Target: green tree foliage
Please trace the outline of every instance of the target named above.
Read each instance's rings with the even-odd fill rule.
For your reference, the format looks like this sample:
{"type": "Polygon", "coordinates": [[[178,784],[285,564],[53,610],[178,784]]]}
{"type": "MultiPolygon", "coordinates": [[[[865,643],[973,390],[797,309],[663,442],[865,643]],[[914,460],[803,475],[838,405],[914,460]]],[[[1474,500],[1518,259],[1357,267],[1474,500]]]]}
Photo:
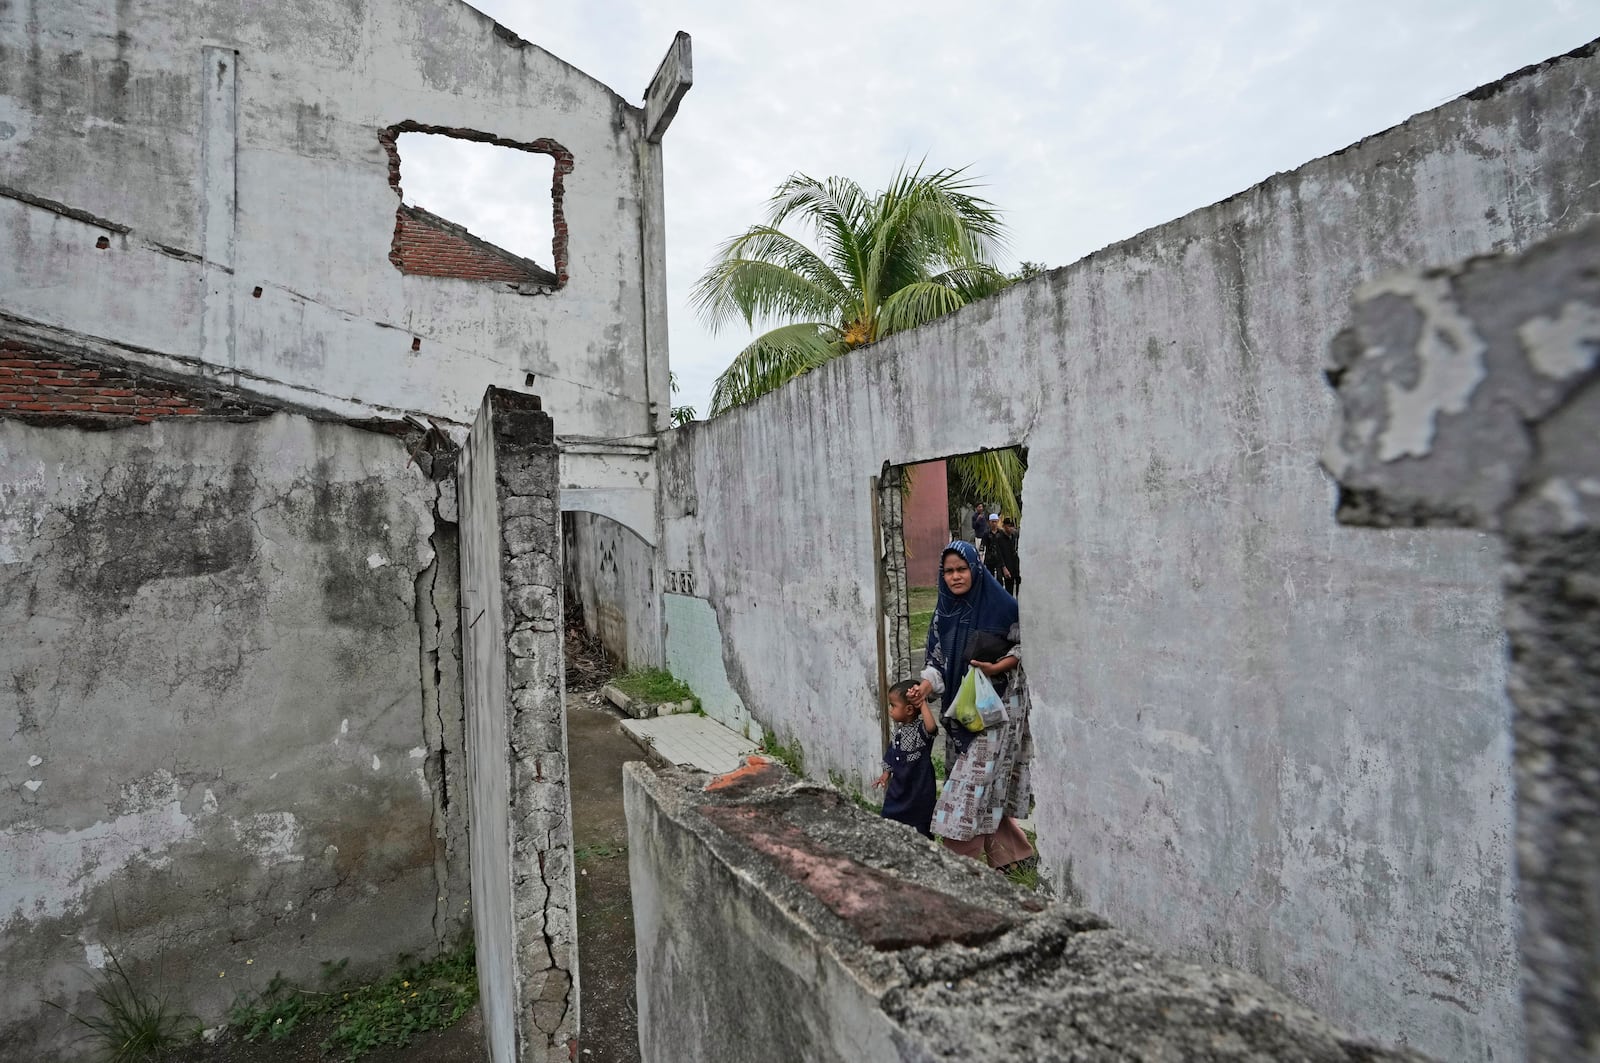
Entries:
{"type": "Polygon", "coordinates": [[[1004,227],[993,205],[973,193],[977,185],[956,169],[924,173],[921,167],[897,172],[886,190],[870,196],[849,178],[815,179],[798,173],[785,181],[770,200],[767,219],[728,241],[694,290],[691,301],[713,332],[738,319],[747,326],[774,325],[744,348],[714,383],[711,414],[715,415],[754,399],[842,354],[893,333],[920,325],[1003,288],[1010,281],[993,263],[1004,244],[1004,227]],[[782,229],[786,222],[809,230],[816,248],[782,229]]]}

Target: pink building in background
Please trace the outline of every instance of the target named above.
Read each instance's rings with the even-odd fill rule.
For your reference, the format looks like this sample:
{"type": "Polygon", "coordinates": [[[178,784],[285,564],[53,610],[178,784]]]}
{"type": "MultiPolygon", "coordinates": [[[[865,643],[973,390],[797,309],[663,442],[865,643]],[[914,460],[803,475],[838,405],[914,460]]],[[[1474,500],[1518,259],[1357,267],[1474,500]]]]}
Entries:
{"type": "Polygon", "coordinates": [[[908,580],[910,587],[936,586],[936,564],[944,546],[950,541],[946,468],[944,460],[939,460],[912,466],[911,490],[904,507],[904,542],[906,547],[908,580]]]}

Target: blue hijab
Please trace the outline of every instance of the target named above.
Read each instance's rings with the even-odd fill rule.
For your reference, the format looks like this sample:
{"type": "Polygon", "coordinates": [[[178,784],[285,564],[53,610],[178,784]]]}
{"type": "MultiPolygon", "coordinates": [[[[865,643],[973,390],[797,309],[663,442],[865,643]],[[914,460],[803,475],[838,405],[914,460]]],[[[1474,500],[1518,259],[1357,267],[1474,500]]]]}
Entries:
{"type": "Polygon", "coordinates": [[[1017,601],[984,566],[974,545],[961,539],[950,543],[940,554],[937,605],[928,635],[926,662],[940,672],[944,683],[944,704],[950,704],[969,667],[968,646],[974,633],[984,631],[1006,639],[1020,615],[1017,601]],[[943,573],[944,557],[956,552],[968,565],[972,573],[971,586],[965,594],[958,596],[947,587],[943,573]]]}

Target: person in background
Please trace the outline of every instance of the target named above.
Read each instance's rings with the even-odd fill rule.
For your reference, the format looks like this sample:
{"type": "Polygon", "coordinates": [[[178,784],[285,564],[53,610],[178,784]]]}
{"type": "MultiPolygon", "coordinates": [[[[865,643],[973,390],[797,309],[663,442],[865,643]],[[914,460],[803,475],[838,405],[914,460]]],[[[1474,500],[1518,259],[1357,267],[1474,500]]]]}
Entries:
{"type": "Polygon", "coordinates": [[[930,826],[937,794],[932,755],[937,723],[920,684],[913,679],[896,683],[889,691],[889,715],[895,725],[884,758],[884,772],[873,784],[874,788],[886,788],[881,814],[883,817],[911,826],[926,837],[932,838],[930,826]]]}
{"type": "Polygon", "coordinates": [[[1016,523],[1008,517],[1000,522],[998,530],[991,533],[985,562],[1007,591],[1014,596],[1018,594],[1020,583],[1016,523]]]}
{"type": "Polygon", "coordinates": [[[988,519],[985,512],[986,508],[981,504],[977,504],[974,509],[971,521],[971,527],[973,535],[973,543],[976,547],[981,543],[988,529],[988,519]]]}

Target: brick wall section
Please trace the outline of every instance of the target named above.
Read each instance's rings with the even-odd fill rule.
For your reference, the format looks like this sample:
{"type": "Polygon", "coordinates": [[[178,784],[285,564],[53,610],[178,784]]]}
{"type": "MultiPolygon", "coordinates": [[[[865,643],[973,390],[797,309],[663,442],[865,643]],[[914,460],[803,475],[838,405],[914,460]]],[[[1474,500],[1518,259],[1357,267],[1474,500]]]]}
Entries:
{"type": "Polygon", "coordinates": [[[481,281],[498,281],[557,287],[557,277],[533,262],[515,255],[476,237],[463,227],[417,207],[402,205],[397,212],[396,225],[390,258],[403,273],[481,281]]]}
{"type": "MultiPolygon", "coordinates": [[[[563,287],[568,279],[568,229],[564,214],[564,177],[575,169],[573,154],[554,140],[544,137],[531,142],[521,142],[465,128],[430,125],[407,120],[380,130],[378,138],[387,155],[389,183],[397,196],[402,195],[400,158],[397,145],[398,134],[409,132],[422,132],[549,155],[554,159],[552,184],[554,287],[563,287]]],[[[404,273],[427,272],[411,268],[411,260],[402,244],[402,237],[415,227],[406,219],[406,207],[397,211],[395,236],[389,256],[392,263],[404,273]]],[[[484,241],[482,246],[520,262],[527,262],[484,241]]],[[[522,282],[549,284],[548,280],[521,278],[522,282]]],[[[459,273],[427,273],[438,276],[462,276],[459,273]]],[[[499,276],[475,279],[504,280],[499,276]]]]}
{"type": "Polygon", "coordinates": [[[0,417],[39,422],[148,423],[158,418],[207,415],[238,416],[265,416],[271,409],[219,389],[192,387],[157,378],[133,368],[108,364],[88,357],[48,348],[30,340],[0,338],[0,417]]]}

